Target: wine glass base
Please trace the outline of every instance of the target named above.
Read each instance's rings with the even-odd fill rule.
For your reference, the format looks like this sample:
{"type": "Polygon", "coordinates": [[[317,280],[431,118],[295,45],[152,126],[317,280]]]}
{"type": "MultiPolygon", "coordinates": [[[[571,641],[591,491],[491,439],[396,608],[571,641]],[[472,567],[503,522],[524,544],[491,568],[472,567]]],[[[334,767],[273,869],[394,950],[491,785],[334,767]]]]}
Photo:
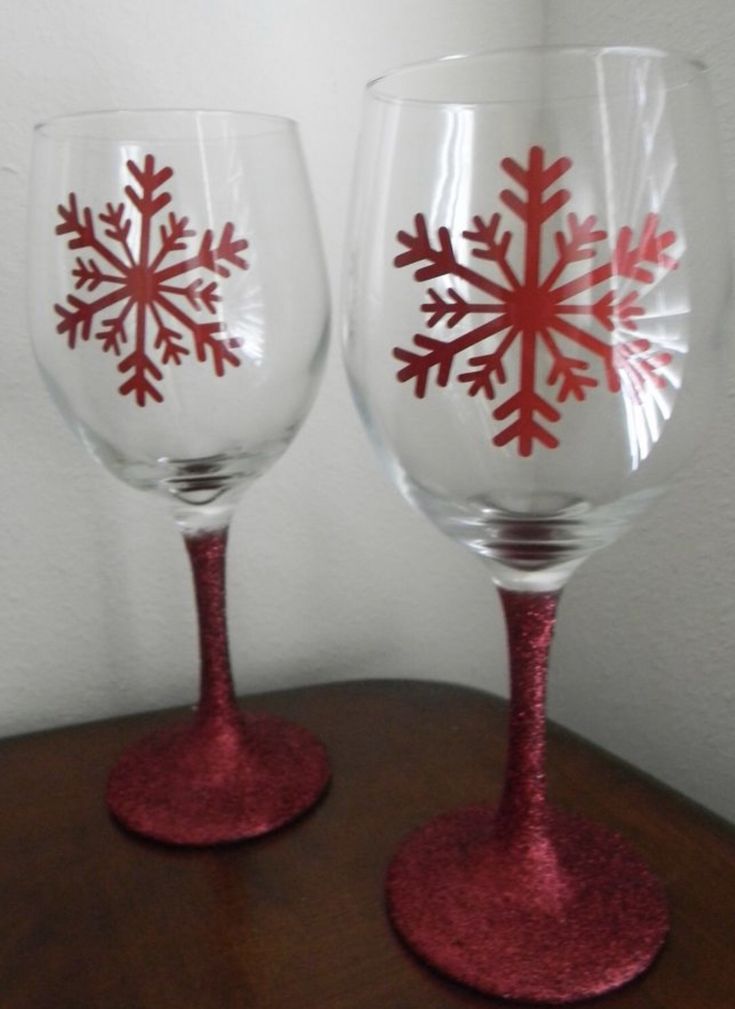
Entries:
{"type": "Polygon", "coordinates": [[[389,868],[387,883],[388,910],[395,929],[414,952],[440,972],[486,994],[518,1000],[559,1004],[585,999],[617,989],[647,969],[660,949],[668,931],[667,903],[661,884],[622,837],[599,826],[555,811],[548,814],[547,844],[512,849],[500,833],[492,808],[475,806],[442,815],[407,836],[389,868]]]}
{"type": "Polygon", "coordinates": [[[304,728],[269,714],[247,713],[210,722],[198,721],[155,732],[127,749],[112,768],[108,781],[106,798],[109,811],[127,829],[155,840],[180,845],[208,845],[230,842],[266,834],[296,819],[316,803],[328,784],[330,773],[326,752],[320,741],[304,728]]]}

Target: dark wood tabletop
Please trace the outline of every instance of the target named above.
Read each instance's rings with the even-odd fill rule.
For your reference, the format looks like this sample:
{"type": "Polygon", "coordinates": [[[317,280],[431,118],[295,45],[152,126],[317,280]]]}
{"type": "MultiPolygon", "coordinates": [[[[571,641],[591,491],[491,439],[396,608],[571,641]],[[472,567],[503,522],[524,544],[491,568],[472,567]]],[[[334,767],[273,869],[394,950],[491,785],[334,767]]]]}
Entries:
{"type": "MultiPolygon", "coordinates": [[[[108,816],[102,798],[107,769],[124,745],[175,717],[173,712],[123,718],[0,741],[0,1006],[4,1009],[452,1009],[508,1005],[447,982],[414,959],[393,936],[384,914],[382,879],[395,845],[406,832],[440,811],[496,797],[502,771],[506,705],[492,696],[462,687],[414,681],[361,681],[302,688],[250,698],[247,706],[295,719],[318,734],[329,748],[335,778],[323,802],[302,820],[266,838],[219,848],[182,850],[146,842],[124,833],[108,816]]],[[[735,831],[701,809],[570,734],[551,727],[549,750],[550,789],[555,802],[624,831],[665,881],[672,905],[672,932],[666,947],[647,975],[620,991],[590,1003],[603,1009],[735,1009],[735,831]]]]}

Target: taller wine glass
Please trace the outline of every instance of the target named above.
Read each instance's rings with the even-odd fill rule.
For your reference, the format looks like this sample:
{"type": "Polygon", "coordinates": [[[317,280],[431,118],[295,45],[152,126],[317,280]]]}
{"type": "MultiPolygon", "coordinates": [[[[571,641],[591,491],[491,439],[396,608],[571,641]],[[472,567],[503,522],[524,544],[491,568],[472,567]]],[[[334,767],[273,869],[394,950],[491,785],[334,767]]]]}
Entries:
{"type": "Polygon", "coordinates": [[[399,70],[369,85],[359,155],[347,290],[346,363],[358,408],[387,471],[410,503],[485,561],[502,599],[509,637],[511,692],[506,776],[499,802],[444,814],[408,837],[397,852],[387,879],[391,920],[408,945],[441,971],[487,993],[531,1001],[566,1002],[613,990],[643,970],[657,953],[668,929],[662,886],[620,836],[549,806],[544,783],[544,704],[548,654],[559,594],[571,573],[593,551],[615,540],[662,490],[702,437],[717,368],[719,331],[729,287],[729,260],[712,109],[701,67],[696,61],[650,49],[542,48],[450,58],[399,70]]]}
{"type": "Polygon", "coordinates": [[[242,491],[280,456],[300,426],[314,397],[327,345],[328,296],[317,226],[295,124],[284,118],[244,112],[122,111],[63,117],[39,125],[35,130],[30,247],[30,301],[33,342],[40,368],[55,402],[93,456],[125,483],[163,497],[170,503],[192,564],[200,627],[201,697],[194,720],[148,737],[126,751],[111,772],[106,796],[112,813],[129,829],[172,844],[209,844],[253,836],[275,829],[311,807],[324,788],[330,774],[323,746],[307,730],[266,714],[240,714],[234,700],[225,617],[225,549],[229,522],[242,491]]]}

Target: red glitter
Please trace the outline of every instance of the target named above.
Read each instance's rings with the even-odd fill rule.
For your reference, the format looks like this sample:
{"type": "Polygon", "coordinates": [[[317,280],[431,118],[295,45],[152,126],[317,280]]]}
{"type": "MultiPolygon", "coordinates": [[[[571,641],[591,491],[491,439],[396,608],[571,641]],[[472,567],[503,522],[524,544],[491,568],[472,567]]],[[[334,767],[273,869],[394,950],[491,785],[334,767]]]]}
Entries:
{"type": "Polygon", "coordinates": [[[547,816],[544,847],[526,850],[509,847],[498,831],[494,809],[478,805],[439,817],[405,839],[390,868],[387,885],[389,912],[395,928],[418,955],[446,975],[486,994],[533,1002],[562,1004],[595,996],[618,988],[645,970],[661,947],[669,927],[665,900],[661,885],[623,839],[601,827],[555,812],[547,816]]]}
{"type": "Polygon", "coordinates": [[[307,730],[269,714],[243,714],[234,720],[228,717],[211,719],[154,733],[126,750],[111,771],[107,791],[107,804],[114,816],[129,830],[159,841],[182,845],[209,845],[249,838],[268,833],[300,816],[318,800],[330,778],[325,749],[307,730]]]}
{"type": "Polygon", "coordinates": [[[193,722],[155,733],[126,750],[110,772],[106,797],[110,811],[128,829],[159,841],[185,845],[206,845],[238,840],[267,833],[295,819],[311,807],[324,791],[331,774],[323,745],[306,729],[271,715],[242,713],[236,708],[230,670],[225,613],[225,556],[227,533],[226,529],[185,537],[194,577],[200,628],[201,672],[200,704],[193,722]]]}
{"type": "Polygon", "coordinates": [[[545,736],[545,695],[548,659],[559,594],[501,591],[509,638],[511,685],[509,739],[505,783],[498,808],[476,806],[442,815],[407,837],[390,866],[387,883],[388,909],[394,926],[409,946],[426,961],[450,977],[488,994],[534,1002],[561,1004],[591,997],[619,988],[647,968],[661,947],[668,930],[667,905],[661,884],[624,840],[606,829],[547,807],[544,766],[545,736]]]}

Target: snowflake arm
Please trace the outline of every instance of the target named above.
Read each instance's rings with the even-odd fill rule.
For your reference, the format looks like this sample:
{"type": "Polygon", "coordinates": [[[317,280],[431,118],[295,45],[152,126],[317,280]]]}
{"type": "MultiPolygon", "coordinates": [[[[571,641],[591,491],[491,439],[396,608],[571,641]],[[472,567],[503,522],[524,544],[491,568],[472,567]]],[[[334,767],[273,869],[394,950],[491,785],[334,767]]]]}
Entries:
{"type": "Polygon", "coordinates": [[[471,254],[477,258],[492,261],[497,264],[511,288],[516,289],[520,286],[519,281],[508,260],[508,253],[511,242],[511,231],[504,231],[499,237],[498,232],[501,218],[499,213],[494,213],[486,224],[481,216],[477,215],[473,218],[474,230],[470,229],[463,231],[463,237],[475,243],[476,247],[471,254]]]}
{"type": "Polygon", "coordinates": [[[155,402],[162,402],[163,398],[155,383],[163,380],[163,374],[149,355],[146,348],[146,305],[139,302],[136,306],[136,329],[134,350],[118,364],[118,371],[122,374],[130,373],[129,378],[118,388],[121,395],[134,395],[136,403],[140,406],[145,406],[149,397],[155,402]]]}
{"type": "Polygon", "coordinates": [[[526,169],[512,158],[505,158],[501,163],[502,168],[518,185],[523,191],[523,197],[508,188],[499,193],[501,201],[525,224],[525,237],[524,287],[538,287],[539,278],[542,225],[572,198],[568,190],[561,188],[547,195],[547,191],[567,172],[571,164],[569,158],[561,158],[544,168],[544,151],[536,146],[530,149],[526,169]]]}
{"type": "Polygon", "coordinates": [[[186,250],[186,240],[195,234],[194,230],[188,228],[188,217],[177,218],[173,212],[168,214],[168,224],[161,225],[159,229],[160,239],[160,249],[151,264],[151,269],[156,270],[171,253],[186,250]]]}
{"type": "Polygon", "coordinates": [[[567,189],[560,189],[545,198],[544,193],[572,167],[570,159],[563,157],[544,168],[544,153],[541,147],[535,146],[529,150],[528,166],[524,167],[511,158],[504,158],[500,166],[525,192],[524,200],[511,190],[503,190],[500,195],[501,200],[523,221],[536,225],[545,221],[555,213],[572,197],[567,189]]]}
{"type": "Polygon", "coordinates": [[[611,261],[601,265],[569,282],[551,290],[551,296],[559,304],[580,293],[598,286],[616,276],[632,280],[649,285],[654,279],[654,274],[650,267],[658,267],[664,271],[676,269],[678,263],[664,251],[677,240],[672,230],[657,235],[659,219],[657,214],[650,213],[646,217],[638,245],[632,245],[634,231],[627,226],[620,229],[611,261]]]}
{"type": "Polygon", "coordinates": [[[217,291],[217,285],[215,281],[204,286],[203,278],[197,278],[186,287],[177,287],[161,284],[158,291],[182,296],[189,302],[190,306],[196,310],[206,309],[213,315],[216,311],[216,305],[221,299],[217,291]]]}
{"type": "Polygon", "coordinates": [[[614,363],[613,349],[610,345],[599,340],[588,332],[560,317],[555,317],[549,327],[595,356],[599,358],[602,362],[609,391],[616,392],[620,389],[619,378],[614,363]]]}
{"type": "Polygon", "coordinates": [[[399,268],[424,262],[414,273],[415,279],[422,281],[448,275],[455,276],[466,281],[473,286],[502,301],[507,300],[508,292],[505,288],[476,271],[458,262],[454,253],[450,232],[446,227],[440,227],[437,233],[438,245],[432,245],[424,215],[419,213],[414,218],[415,234],[404,231],[398,233],[397,239],[407,250],[394,258],[394,265],[399,268]]]}
{"type": "Polygon", "coordinates": [[[135,258],[128,241],[131,225],[131,220],[125,217],[125,204],[114,206],[109,202],[106,207],[106,211],[99,214],[99,220],[107,226],[104,232],[105,236],[121,245],[130,265],[134,265],[135,258]]]}
{"type": "Polygon", "coordinates": [[[96,334],[96,339],[102,343],[103,352],[112,352],[115,356],[119,356],[123,345],[128,342],[127,334],[125,328],[125,320],[133,306],[132,301],[128,301],[123,308],[118,316],[114,316],[103,321],[101,331],[96,334]]]}
{"type": "Polygon", "coordinates": [[[225,332],[221,322],[202,323],[192,319],[180,309],[172,301],[159,294],[158,304],[171,316],[191,332],[193,338],[196,357],[200,362],[206,362],[209,353],[216,376],[220,377],[224,374],[226,365],[237,367],[241,365],[241,359],[231,349],[240,346],[240,341],[230,338],[225,339],[220,335],[225,332]]]}
{"type": "Polygon", "coordinates": [[[677,261],[664,251],[676,242],[676,236],[672,230],[657,235],[659,216],[650,212],[645,219],[638,246],[631,247],[634,232],[630,227],[623,227],[619,234],[613,261],[613,268],[617,275],[633,279],[641,283],[650,284],[654,279],[654,274],[645,264],[653,265],[665,271],[677,269],[677,261]]]}
{"type": "Polygon", "coordinates": [[[596,228],[596,217],[591,215],[581,222],[573,212],[567,216],[568,238],[563,231],[557,231],[555,238],[555,243],[557,251],[557,261],[542,285],[543,290],[551,289],[567,267],[574,263],[594,258],[596,252],[594,245],[607,239],[607,233],[603,230],[596,228]]]}
{"type": "Polygon", "coordinates": [[[199,267],[205,268],[223,277],[229,277],[231,271],[224,265],[226,263],[236,268],[244,270],[248,268],[248,262],[239,254],[249,246],[247,240],[234,238],[234,225],[229,222],[224,227],[218,244],[213,246],[214,233],[210,230],[205,231],[198,253],[194,256],[159,272],[158,277],[161,283],[199,267]]]}
{"type": "Polygon", "coordinates": [[[421,309],[427,316],[427,323],[430,328],[434,327],[441,321],[445,322],[449,329],[453,328],[468,316],[474,314],[501,313],[505,311],[505,305],[490,303],[477,303],[469,302],[453,288],[448,289],[444,298],[432,288],[427,292],[429,300],[421,305],[421,309]]]}
{"type": "Polygon", "coordinates": [[[139,266],[145,269],[149,268],[149,258],[152,218],[170,202],[171,198],[167,192],[157,192],[173,175],[172,169],[168,167],[156,171],[154,156],[146,155],[143,168],[139,168],[132,160],[127,161],[127,167],[138,187],[137,191],[133,185],[127,185],[124,191],[139,213],[141,224],[141,235],[137,262],[139,266]]]}
{"type": "Polygon", "coordinates": [[[163,401],[163,397],[155,384],[163,379],[163,374],[152,359],[147,355],[143,349],[137,348],[118,365],[118,371],[122,374],[131,372],[129,378],[119,386],[119,391],[122,396],[133,395],[137,404],[145,407],[149,397],[154,401],[159,403],[163,401]]]}
{"type": "Polygon", "coordinates": [[[562,353],[548,331],[544,330],[541,335],[541,339],[546,346],[552,361],[552,366],[548,374],[547,381],[550,386],[558,385],[557,401],[563,404],[570,395],[579,401],[585,400],[586,389],[595,387],[599,384],[594,377],[586,373],[589,369],[589,363],[583,360],[570,357],[562,353]]]}
{"type": "Polygon", "coordinates": [[[61,223],[54,229],[57,235],[72,235],[67,241],[68,248],[73,250],[80,249],[92,249],[119,273],[125,273],[126,264],[110,249],[97,238],[92,212],[89,207],[85,207],[80,215],[76,194],[70,193],[68,199],[68,208],[60,203],[57,208],[61,223]]]}
{"type": "Polygon", "coordinates": [[[425,398],[428,383],[432,370],[436,368],[436,384],[442,388],[448,384],[454,359],[467,348],[506,328],[508,324],[508,318],[502,315],[499,319],[487,323],[452,341],[443,341],[419,334],[414,335],[414,345],[426,353],[420,354],[401,348],[394,348],[393,354],[396,359],[404,363],[404,367],[398,372],[397,377],[400,382],[415,381],[414,394],[419,398],[425,398]]]}
{"type": "Polygon", "coordinates": [[[166,327],[158,308],[154,305],[150,308],[157,324],[158,330],[154,345],[156,349],[161,350],[161,360],[164,365],[170,362],[176,365],[181,364],[183,358],[189,355],[189,351],[183,344],[183,337],[181,333],[166,327]]]}
{"type": "Polygon", "coordinates": [[[613,332],[617,324],[627,329],[635,331],[637,327],[636,319],[644,315],[645,311],[638,301],[638,295],[635,291],[627,293],[619,302],[615,302],[615,291],[608,291],[594,303],[570,304],[563,304],[557,307],[556,311],[558,315],[591,315],[609,332],[613,332]]]}
{"type": "Polygon", "coordinates": [[[614,347],[613,354],[614,364],[622,382],[626,383],[631,389],[635,398],[639,403],[643,402],[646,385],[650,384],[656,388],[665,388],[667,381],[660,371],[672,362],[672,355],[666,352],[652,353],[651,342],[643,338],[622,342],[614,347]]]}
{"type": "Polygon", "coordinates": [[[528,457],[532,454],[535,443],[539,442],[548,448],[556,448],[560,442],[543,423],[556,423],[561,417],[560,412],[536,391],[535,378],[535,335],[525,330],[521,335],[520,370],[520,382],[518,392],[506,400],[493,411],[494,418],[502,422],[511,421],[492,440],[500,448],[516,440],[518,453],[523,457],[528,457]]]}
{"type": "Polygon", "coordinates": [[[90,293],[104,283],[122,284],[125,280],[115,275],[103,273],[96,261],[91,258],[85,262],[81,257],[77,257],[75,267],[71,272],[76,279],[75,290],[82,290],[86,288],[90,293]]]}
{"type": "Polygon", "coordinates": [[[503,361],[505,356],[518,334],[518,329],[511,329],[506,335],[496,350],[489,354],[476,356],[468,360],[472,370],[459,375],[459,381],[468,384],[468,394],[474,397],[481,391],[489,399],[494,399],[496,394],[494,382],[505,384],[507,377],[503,361]]]}
{"type": "Polygon", "coordinates": [[[78,338],[87,341],[90,337],[96,316],[105,309],[121,301],[127,297],[126,290],[115,290],[90,303],[85,302],[74,295],[67,295],[67,306],[56,304],[53,308],[62,319],[57,325],[57,332],[62,335],[67,333],[67,341],[70,349],[74,349],[78,338]]]}

